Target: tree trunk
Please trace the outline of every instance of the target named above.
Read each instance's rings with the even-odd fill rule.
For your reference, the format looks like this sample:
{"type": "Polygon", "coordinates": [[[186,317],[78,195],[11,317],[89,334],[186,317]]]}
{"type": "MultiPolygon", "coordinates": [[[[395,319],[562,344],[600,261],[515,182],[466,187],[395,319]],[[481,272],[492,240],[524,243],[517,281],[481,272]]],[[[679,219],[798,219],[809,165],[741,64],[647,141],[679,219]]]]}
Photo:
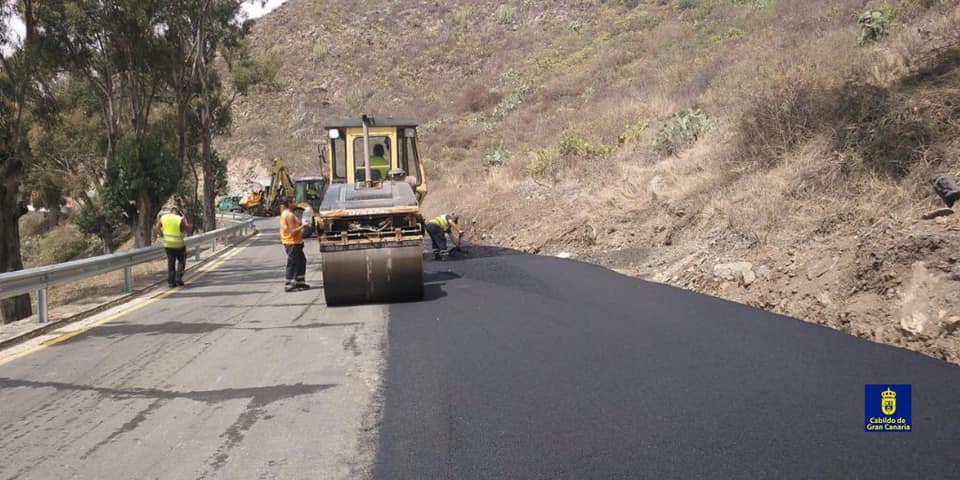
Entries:
{"type": "Polygon", "coordinates": [[[203,205],[204,231],[211,231],[216,229],[216,207],[215,203],[217,176],[212,160],[211,138],[209,134],[205,132],[203,142],[203,205]]]}
{"type": "Polygon", "coordinates": [[[137,216],[135,229],[136,231],[135,242],[137,249],[151,245],[153,241],[153,230],[154,224],[153,219],[154,215],[153,206],[146,192],[141,192],[137,201],[137,216]]]}
{"type": "MultiPolygon", "coordinates": [[[[0,183],[0,233],[0,273],[24,269],[20,249],[20,234],[18,220],[23,213],[17,201],[17,184],[14,176],[9,176],[0,183]]],[[[0,323],[8,323],[28,317],[32,314],[30,296],[27,294],[0,301],[0,323]]]]}
{"type": "Polygon", "coordinates": [[[57,205],[53,206],[48,206],[47,222],[48,226],[48,230],[53,230],[59,224],[60,214],[60,207],[58,203],[57,205]]]}

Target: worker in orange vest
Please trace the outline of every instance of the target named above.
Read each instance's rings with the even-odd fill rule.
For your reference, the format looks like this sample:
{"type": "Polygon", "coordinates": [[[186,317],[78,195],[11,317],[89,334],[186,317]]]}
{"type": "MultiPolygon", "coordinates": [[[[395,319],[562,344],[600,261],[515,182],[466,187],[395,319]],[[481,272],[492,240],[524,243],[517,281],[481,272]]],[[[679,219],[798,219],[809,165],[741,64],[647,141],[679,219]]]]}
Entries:
{"type": "Polygon", "coordinates": [[[287,257],[285,281],[285,292],[311,288],[305,283],[306,263],[306,258],[304,254],[303,230],[305,226],[297,217],[294,211],[298,205],[294,198],[288,198],[285,203],[285,207],[280,216],[280,235],[287,257]]]}

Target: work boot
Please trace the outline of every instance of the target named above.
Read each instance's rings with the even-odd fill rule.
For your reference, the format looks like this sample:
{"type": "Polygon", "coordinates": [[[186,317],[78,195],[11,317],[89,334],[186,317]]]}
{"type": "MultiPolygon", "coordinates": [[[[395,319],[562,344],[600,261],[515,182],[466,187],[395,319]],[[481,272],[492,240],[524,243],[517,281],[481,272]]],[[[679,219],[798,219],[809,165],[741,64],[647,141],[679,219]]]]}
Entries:
{"type": "Polygon", "coordinates": [[[284,291],[287,292],[292,292],[296,290],[297,289],[295,284],[291,283],[287,283],[289,284],[285,284],[284,291]]]}
{"type": "Polygon", "coordinates": [[[185,286],[185,282],[184,284],[183,280],[179,280],[175,283],[179,286],[185,286]]]}
{"type": "Polygon", "coordinates": [[[296,289],[307,290],[311,288],[310,285],[303,282],[300,282],[295,285],[295,287],[296,289]]]}

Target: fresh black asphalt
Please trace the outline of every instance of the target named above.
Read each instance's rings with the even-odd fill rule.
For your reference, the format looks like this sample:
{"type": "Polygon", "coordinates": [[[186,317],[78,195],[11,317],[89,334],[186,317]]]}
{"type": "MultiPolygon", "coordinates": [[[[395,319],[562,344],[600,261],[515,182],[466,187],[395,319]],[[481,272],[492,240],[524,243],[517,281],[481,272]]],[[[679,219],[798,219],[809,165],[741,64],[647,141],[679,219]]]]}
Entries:
{"type": "Polygon", "coordinates": [[[581,262],[499,252],[479,258],[427,263],[428,301],[390,306],[384,412],[374,477],[389,479],[827,478],[960,478],[960,368],[909,351],[876,344],[832,330],[725,301],[627,277],[581,262]],[[864,432],[864,384],[905,382],[913,386],[913,432],[864,432]]]}

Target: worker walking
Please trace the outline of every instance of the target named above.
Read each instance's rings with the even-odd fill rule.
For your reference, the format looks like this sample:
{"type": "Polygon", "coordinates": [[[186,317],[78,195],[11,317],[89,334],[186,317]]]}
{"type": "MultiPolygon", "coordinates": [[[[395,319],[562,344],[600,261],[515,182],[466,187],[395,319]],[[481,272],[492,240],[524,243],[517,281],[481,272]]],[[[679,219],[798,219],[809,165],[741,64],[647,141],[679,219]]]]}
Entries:
{"type": "Polygon", "coordinates": [[[178,207],[172,207],[170,212],[161,216],[155,226],[155,230],[158,235],[162,235],[163,245],[166,252],[168,269],[168,286],[172,288],[179,286],[184,286],[183,277],[185,269],[186,249],[184,234],[192,231],[192,226],[182,214],[178,207]]]}
{"type": "Polygon", "coordinates": [[[459,217],[454,213],[437,216],[426,223],[426,229],[431,239],[432,243],[434,259],[441,260],[450,254],[447,248],[446,236],[449,234],[452,242],[456,248],[460,248],[460,243],[463,232],[458,223],[459,217]]]}
{"type": "Polygon", "coordinates": [[[299,220],[294,212],[297,205],[296,199],[288,198],[285,204],[285,208],[280,217],[280,232],[281,240],[287,255],[285,278],[285,292],[311,288],[305,283],[306,263],[306,258],[304,253],[303,230],[306,225],[299,220]]]}

